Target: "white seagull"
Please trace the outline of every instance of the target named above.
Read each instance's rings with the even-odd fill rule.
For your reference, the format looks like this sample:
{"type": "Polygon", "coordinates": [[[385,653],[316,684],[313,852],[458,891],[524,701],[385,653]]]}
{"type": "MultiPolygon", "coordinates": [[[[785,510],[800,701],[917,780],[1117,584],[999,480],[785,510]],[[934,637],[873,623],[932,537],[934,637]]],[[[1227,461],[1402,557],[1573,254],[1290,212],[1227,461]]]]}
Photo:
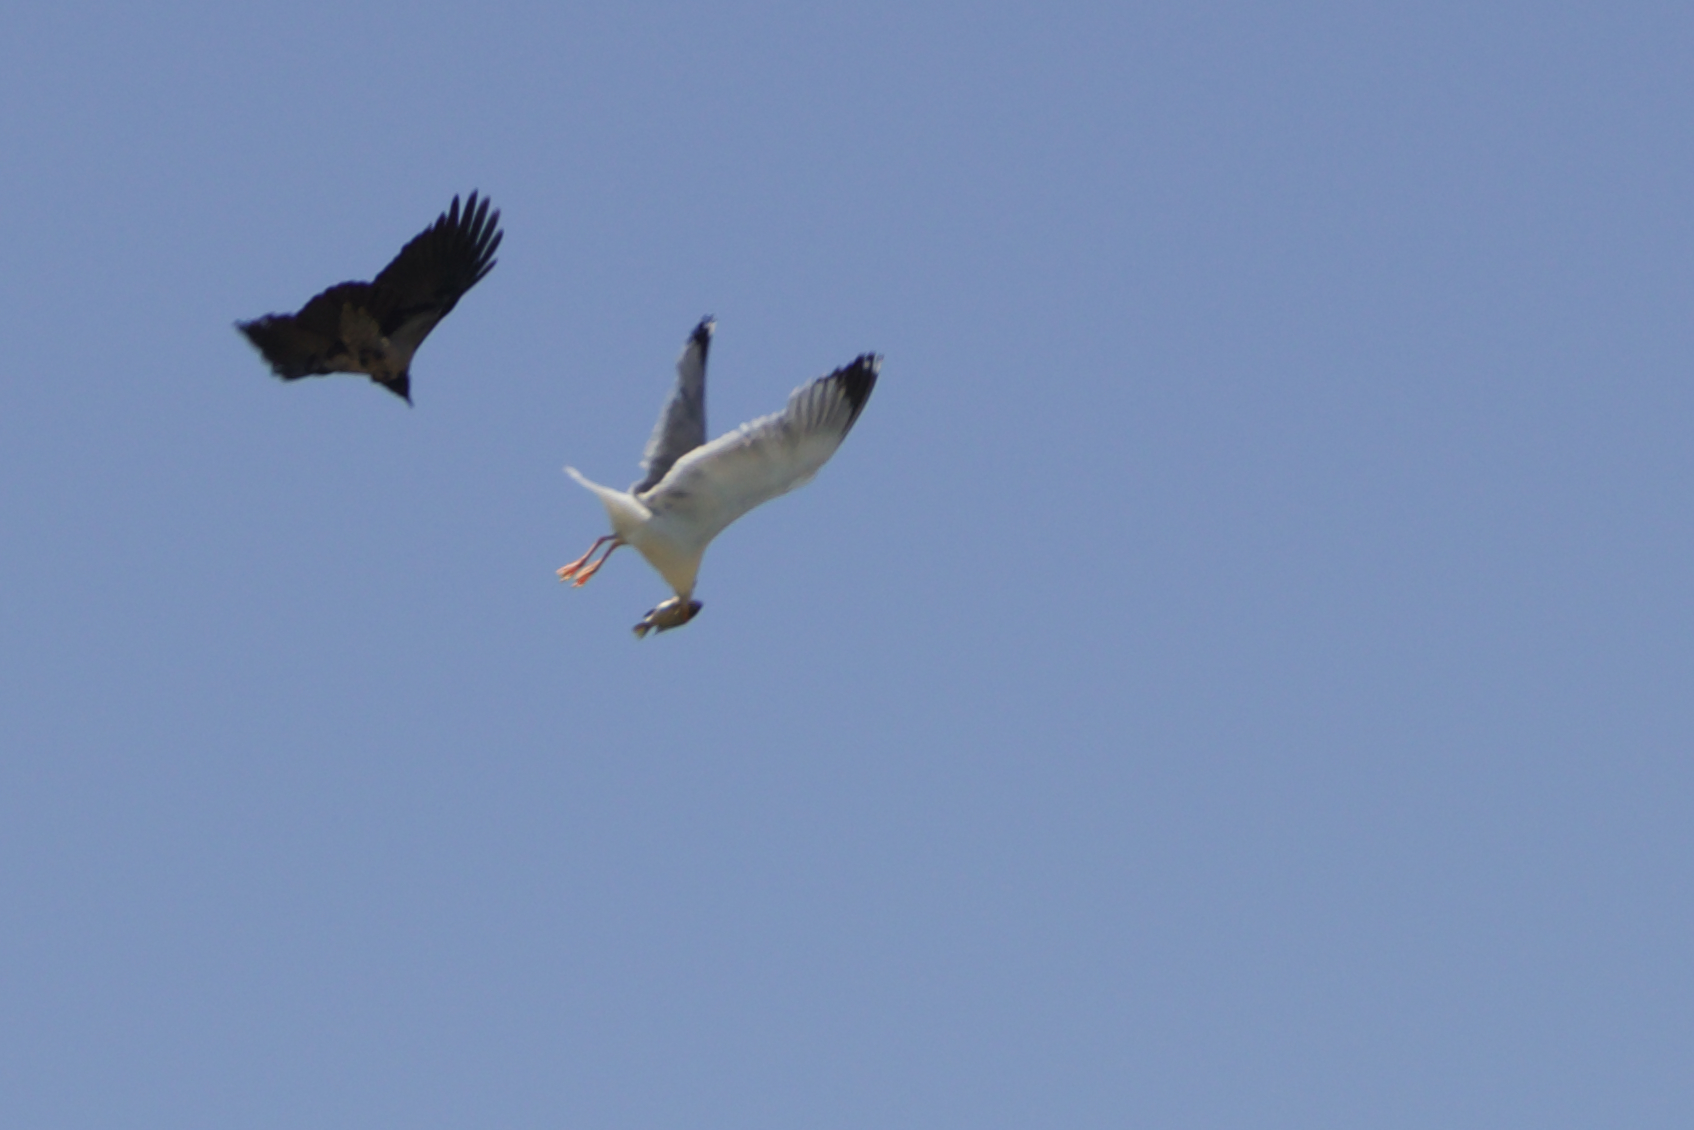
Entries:
{"type": "Polygon", "coordinates": [[[677,363],[677,383],[661,414],[642,458],[644,476],[626,492],[596,484],[569,466],[565,471],[602,500],[615,532],[598,539],[582,557],[558,570],[559,579],[583,586],[620,545],[634,545],[677,594],[651,610],[633,630],[638,637],[687,624],[703,606],[691,597],[704,551],[715,536],[753,507],[807,483],[838,448],[873,392],[882,357],[864,353],[847,366],[794,390],[784,411],[756,419],[706,444],[705,369],[715,322],[709,315],[694,329],[677,363]],[[597,550],[609,543],[602,557],[590,564],[597,550]]]}

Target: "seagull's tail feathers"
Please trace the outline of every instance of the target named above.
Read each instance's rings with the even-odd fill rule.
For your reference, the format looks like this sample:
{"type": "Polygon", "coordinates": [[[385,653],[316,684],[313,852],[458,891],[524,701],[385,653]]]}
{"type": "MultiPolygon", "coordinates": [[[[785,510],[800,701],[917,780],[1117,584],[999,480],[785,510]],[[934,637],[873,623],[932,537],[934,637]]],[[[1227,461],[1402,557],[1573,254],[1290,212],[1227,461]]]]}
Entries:
{"type": "Polygon", "coordinates": [[[627,492],[604,486],[588,479],[572,467],[565,467],[566,472],[581,485],[598,496],[606,510],[616,533],[628,541],[634,531],[647,522],[651,516],[649,509],[632,495],[627,492]]]}

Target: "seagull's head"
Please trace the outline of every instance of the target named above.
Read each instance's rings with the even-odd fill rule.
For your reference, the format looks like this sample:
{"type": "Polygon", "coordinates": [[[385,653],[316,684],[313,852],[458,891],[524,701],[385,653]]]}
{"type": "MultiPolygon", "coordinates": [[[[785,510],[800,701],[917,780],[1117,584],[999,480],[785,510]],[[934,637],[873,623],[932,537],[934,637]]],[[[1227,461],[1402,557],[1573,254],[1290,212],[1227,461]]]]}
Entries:
{"type": "Polygon", "coordinates": [[[651,630],[663,631],[681,626],[694,618],[703,606],[701,601],[673,597],[661,603],[649,612],[633,629],[638,638],[643,638],[651,630]]]}

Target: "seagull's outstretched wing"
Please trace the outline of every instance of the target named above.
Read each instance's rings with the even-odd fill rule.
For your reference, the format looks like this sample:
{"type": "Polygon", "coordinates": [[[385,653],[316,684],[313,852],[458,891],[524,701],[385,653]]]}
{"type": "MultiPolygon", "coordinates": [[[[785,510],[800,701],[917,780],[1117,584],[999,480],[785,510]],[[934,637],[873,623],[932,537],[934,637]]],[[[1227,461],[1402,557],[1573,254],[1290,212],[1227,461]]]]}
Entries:
{"type": "Polygon", "coordinates": [[[345,282],[312,297],[296,314],[272,314],[236,325],[263,354],[277,376],[287,380],[339,372],[366,374],[409,401],[409,366],[415,349],[461,297],[490,271],[503,234],[498,230],[499,211],[489,212],[489,201],[473,191],[461,212],[459,198],[427,229],[409,242],[373,282],[345,282]]]}
{"type": "Polygon", "coordinates": [[[715,326],[715,320],[708,314],[693,330],[677,362],[677,379],[672,394],[663,409],[645,449],[642,461],[644,477],[631,487],[629,493],[638,495],[659,484],[679,458],[706,443],[705,382],[707,358],[715,326]]]}
{"type": "Polygon", "coordinates": [[[860,414],[875,385],[882,360],[878,356],[865,353],[849,365],[797,389],[782,412],[757,419],[679,458],[665,478],[642,499],[655,515],[672,515],[697,541],[701,548],[732,522],[760,504],[807,483],[832,456],[860,414]]]}

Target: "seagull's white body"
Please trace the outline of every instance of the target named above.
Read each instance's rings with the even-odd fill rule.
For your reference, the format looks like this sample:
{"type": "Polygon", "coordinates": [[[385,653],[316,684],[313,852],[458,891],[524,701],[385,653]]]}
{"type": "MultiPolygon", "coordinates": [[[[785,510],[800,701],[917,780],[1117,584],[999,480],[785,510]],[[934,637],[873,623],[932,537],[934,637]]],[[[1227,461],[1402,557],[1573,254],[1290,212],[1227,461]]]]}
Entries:
{"type": "Polygon", "coordinates": [[[646,476],[626,492],[594,483],[570,467],[567,472],[602,500],[615,533],[597,542],[584,557],[558,571],[561,579],[583,584],[621,543],[634,546],[677,593],[653,611],[635,628],[638,635],[685,624],[700,608],[692,596],[704,550],[723,529],[758,505],[807,483],[836,451],[867,401],[880,369],[880,358],[867,353],[836,372],[794,390],[784,411],[760,418],[705,444],[704,383],[706,357],[715,323],[708,317],[695,329],[678,363],[678,383],[660,418],[643,460],[646,476]],[[597,563],[588,561],[604,542],[612,543],[597,563]]]}
{"type": "Polygon", "coordinates": [[[667,513],[656,514],[632,494],[592,482],[572,467],[566,471],[578,482],[598,496],[607,510],[617,539],[636,548],[684,600],[691,596],[705,548],[712,536],[701,537],[701,530],[667,513]]]}

